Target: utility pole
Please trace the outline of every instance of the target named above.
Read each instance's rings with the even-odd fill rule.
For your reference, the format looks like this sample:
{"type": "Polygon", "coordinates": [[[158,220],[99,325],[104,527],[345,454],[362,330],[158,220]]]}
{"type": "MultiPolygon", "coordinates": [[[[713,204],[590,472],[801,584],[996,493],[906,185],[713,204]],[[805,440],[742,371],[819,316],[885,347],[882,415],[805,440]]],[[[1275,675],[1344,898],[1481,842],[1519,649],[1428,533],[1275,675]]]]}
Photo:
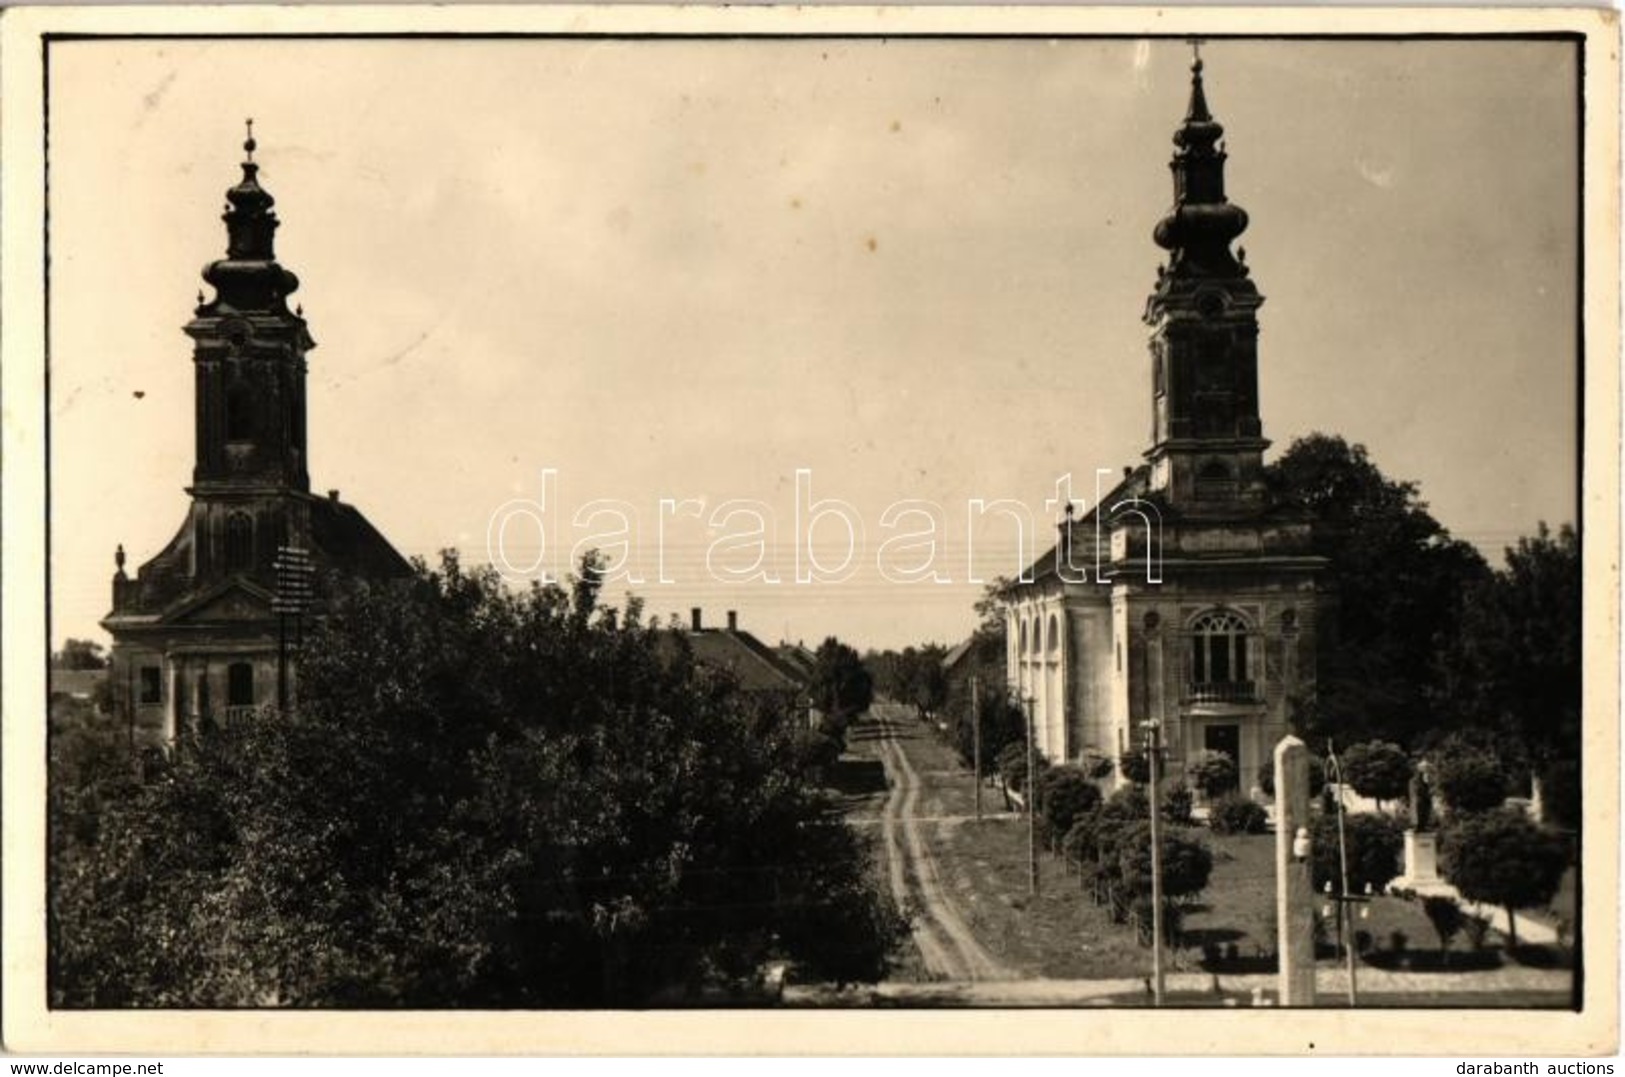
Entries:
{"type": "Polygon", "coordinates": [[[973,730],[973,764],[975,788],[974,793],[975,817],[978,822],[982,820],[982,787],[981,738],[979,722],[979,689],[977,676],[973,675],[970,679],[971,711],[973,730]]]}
{"type": "Polygon", "coordinates": [[[285,715],[289,705],[288,676],[288,616],[293,615],[298,639],[296,646],[302,646],[302,617],[312,598],[314,569],[308,550],[298,547],[284,546],[279,548],[273,567],[276,574],[276,586],[271,608],[278,614],[279,634],[278,659],[278,711],[285,715]]]}
{"type": "Polygon", "coordinates": [[[1161,1007],[1164,1000],[1162,881],[1158,791],[1161,745],[1159,720],[1153,719],[1146,723],[1146,745],[1149,769],[1148,805],[1149,809],[1152,904],[1153,962],[1153,989],[1154,1005],[1161,1007]]]}
{"type": "Polygon", "coordinates": [[[1030,694],[1025,700],[1027,739],[1026,791],[1029,839],[1029,895],[1037,896],[1039,885],[1039,874],[1036,832],[1036,799],[1034,723],[1033,712],[1035,700],[1030,694]]]}

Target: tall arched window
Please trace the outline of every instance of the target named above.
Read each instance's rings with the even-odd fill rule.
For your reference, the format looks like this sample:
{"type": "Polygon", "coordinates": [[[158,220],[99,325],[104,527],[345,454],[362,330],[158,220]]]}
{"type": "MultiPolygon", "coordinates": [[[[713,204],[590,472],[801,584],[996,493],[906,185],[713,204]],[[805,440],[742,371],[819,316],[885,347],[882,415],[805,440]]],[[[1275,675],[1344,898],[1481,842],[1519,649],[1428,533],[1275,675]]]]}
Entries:
{"type": "Polygon", "coordinates": [[[1046,641],[1046,653],[1051,658],[1058,658],[1060,647],[1060,623],[1057,615],[1053,613],[1049,616],[1048,625],[1048,633],[1046,641]]]}
{"type": "Polygon", "coordinates": [[[249,514],[242,512],[233,512],[227,517],[225,539],[225,559],[227,571],[243,571],[252,568],[254,559],[253,522],[249,514]]]}
{"type": "Polygon", "coordinates": [[[1222,609],[1201,615],[1191,625],[1191,679],[1194,686],[1241,686],[1250,684],[1250,659],[1248,641],[1248,625],[1238,614],[1222,609]]]}

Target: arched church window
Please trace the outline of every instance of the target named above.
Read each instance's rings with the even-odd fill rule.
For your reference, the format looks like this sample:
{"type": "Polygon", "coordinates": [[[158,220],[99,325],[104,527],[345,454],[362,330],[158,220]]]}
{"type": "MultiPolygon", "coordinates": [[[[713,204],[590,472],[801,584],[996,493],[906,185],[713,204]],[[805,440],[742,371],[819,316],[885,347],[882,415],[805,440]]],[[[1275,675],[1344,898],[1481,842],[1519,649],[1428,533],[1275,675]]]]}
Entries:
{"type": "Polygon", "coordinates": [[[1219,609],[1202,615],[1193,622],[1191,628],[1191,678],[1194,685],[1243,685],[1250,682],[1249,627],[1237,613],[1219,609]]]}
{"type": "Polygon", "coordinates": [[[227,571],[242,571],[252,568],[254,559],[252,518],[246,512],[233,512],[227,517],[225,539],[225,559],[227,571]]]}
{"type": "Polygon", "coordinates": [[[252,392],[246,384],[238,384],[230,387],[226,395],[226,426],[225,435],[227,441],[243,441],[252,440],[255,435],[254,410],[254,402],[252,392]]]}
{"type": "Polygon", "coordinates": [[[1058,616],[1052,613],[1049,618],[1047,644],[1047,654],[1051,657],[1058,657],[1060,646],[1060,629],[1058,616]]]}
{"type": "Polygon", "coordinates": [[[1025,655],[1028,651],[1029,646],[1027,621],[1024,618],[1019,625],[1019,642],[1018,653],[1025,655]]]}

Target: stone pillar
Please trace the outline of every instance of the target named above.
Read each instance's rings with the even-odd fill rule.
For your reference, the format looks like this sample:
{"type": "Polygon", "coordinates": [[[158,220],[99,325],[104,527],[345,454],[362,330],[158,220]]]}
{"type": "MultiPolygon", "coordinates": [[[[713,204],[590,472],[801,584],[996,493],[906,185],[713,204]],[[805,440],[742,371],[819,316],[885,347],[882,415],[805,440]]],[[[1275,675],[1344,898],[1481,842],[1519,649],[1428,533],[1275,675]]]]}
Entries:
{"type": "Polygon", "coordinates": [[[1279,1003],[1284,1006],[1312,1006],[1315,1001],[1314,900],[1308,858],[1299,859],[1293,849],[1302,828],[1306,839],[1310,823],[1309,808],[1308,752],[1303,742],[1290,734],[1277,743],[1274,753],[1276,800],[1276,858],[1279,1003]]]}

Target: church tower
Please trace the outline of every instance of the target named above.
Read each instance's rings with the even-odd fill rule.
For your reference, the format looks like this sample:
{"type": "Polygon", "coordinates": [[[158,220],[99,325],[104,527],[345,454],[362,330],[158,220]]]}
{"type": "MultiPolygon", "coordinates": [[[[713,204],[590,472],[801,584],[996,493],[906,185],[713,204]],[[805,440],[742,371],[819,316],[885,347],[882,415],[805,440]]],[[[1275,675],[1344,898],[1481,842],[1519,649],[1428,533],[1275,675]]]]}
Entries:
{"type": "Polygon", "coordinates": [[[1249,275],[1244,248],[1233,254],[1230,246],[1248,226],[1247,212],[1226,199],[1224,130],[1208,110],[1199,55],[1193,63],[1190,100],[1185,119],[1173,137],[1177,149],[1170,163],[1174,190],[1174,206],[1155,228],[1154,240],[1170,254],[1146,307],[1145,320],[1151,329],[1153,412],[1152,444],[1145,454],[1151,466],[1150,487],[1182,512],[1197,515],[1258,506],[1263,500],[1262,455],[1269,443],[1262,436],[1259,412],[1256,313],[1263,300],[1249,275]]]}
{"type": "Polygon", "coordinates": [[[1266,488],[1260,415],[1257,312],[1263,302],[1236,241],[1247,228],[1248,215],[1226,197],[1224,131],[1208,107],[1200,55],[1192,62],[1188,105],[1173,138],[1173,203],[1151,235],[1166,254],[1142,317],[1150,329],[1151,436],[1142,467],[1134,468],[1083,517],[1066,516],[1056,548],[1040,558],[1006,594],[1008,679],[1033,713],[1038,748],[1052,761],[1072,761],[1089,752],[1122,759],[1140,751],[1151,728],[1168,751],[1169,775],[1213,752],[1230,756],[1240,792],[1247,795],[1296,711],[1314,698],[1318,616],[1328,605],[1309,520],[1297,508],[1273,502],[1266,488]],[[1080,564],[1096,569],[1087,579],[1076,569],[1080,564]]]}
{"type": "Polygon", "coordinates": [[[150,744],[167,744],[185,734],[229,722],[261,707],[290,704],[294,669],[287,642],[291,609],[320,616],[325,586],[343,577],[388,578],[410,574],[410,566],[358,510],[332,493],[312,496],[308,471],[306,415],[307,353],[315,346],[300,309],[287,306],[299,280],[276,261],[274,198],[260,185],[251,120],[240,180],[225,193],[226,254],[202,270],[214,298],[201,294],[185,331],[193,342],[195,453],[187,518],[166,547],[129,577],[122,545],[116,553],[112,611],[101,622],[114,638],[112,680],[131,725],[150,744]],[[316,579],[313,596],[278,594],[278,561],[284,551],[309,566],[316,579]]]}
{"type": "Polygon", "coordinates": [[[194,317],[184,330],[193,338],[196,381],[196,459],[193,476],[194,489],[201,494],[307,492],[305,416],[306,354],[314,345],[300,312],[288,310],[287,299],[298,287],[298,278],[275,261],[274,236],[278,225],[272,196],[259,185],[251,127],[240,183],[228,190],[224,219],[228,234],[227,257],[208,264],[203,279],[217,290],[215,299],[205,302],[201,293],[194,317]]]}

